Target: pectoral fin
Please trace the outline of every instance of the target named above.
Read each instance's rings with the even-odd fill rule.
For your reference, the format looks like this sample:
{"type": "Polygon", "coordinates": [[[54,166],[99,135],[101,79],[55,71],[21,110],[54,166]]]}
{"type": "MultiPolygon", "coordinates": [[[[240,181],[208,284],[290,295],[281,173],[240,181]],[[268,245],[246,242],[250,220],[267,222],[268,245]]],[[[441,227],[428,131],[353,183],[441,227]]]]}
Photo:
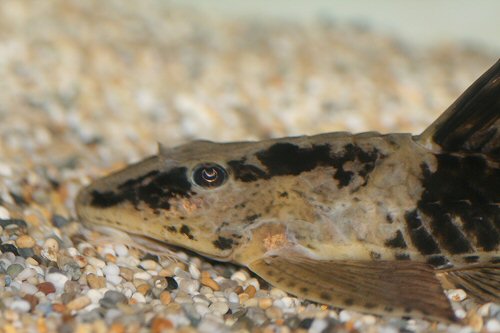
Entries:
{"type": "Polygon", "coordinates": [[[467,292],[467,294],[481,302],[495,302],[500,303],[500,263],[493,263],[489,264],[483,264],[473,265],[468,267],[448,270],[438,274],[443,277],[445,281],[451,283],[454,287],[462,289],[467,292]]]}
{"type": "Polygon", "coordinates": [[[277,287],[300,297],[337,307],[348,308],[364,312],[402,316],[414,316],[453,321],[456,320],[450,304],[443,292],[442,287],[433,270],[425,264],[408,261],[337,261],[315,260],[293,252],[282,251],[282,254],[266,257],[251,263],[249,268],[264,279],[277,287]]]}

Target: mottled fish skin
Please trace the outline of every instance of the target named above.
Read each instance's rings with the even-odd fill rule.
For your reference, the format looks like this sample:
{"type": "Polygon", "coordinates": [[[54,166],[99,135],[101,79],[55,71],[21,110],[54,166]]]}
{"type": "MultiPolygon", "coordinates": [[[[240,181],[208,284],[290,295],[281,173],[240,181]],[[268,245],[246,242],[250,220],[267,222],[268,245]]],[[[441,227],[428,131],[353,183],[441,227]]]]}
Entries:
{"type": "Polygon", "coordinates": [[[132,233],[141,234],[202,253],[213,258],[247,264],[275,247],[290,242],[299,246],[306,254],[319,259],[350,259],[413,260],[426,261],[437,268],[498,258],[499,238],[498,231],[499,201],[499,164],[481,156],[463,156],[455,154],[437,154],[420,145],[408,134],[381,135],[374,132],[355,135],[332,133],[313,136],[262,141],[222,144],[199,140],[170,150],[163,150],[155,156],[96,182],[81,192],[77,201],[78,214],[84,222],[115,227],[132,233]],[[194,167],[207,161],[226,167],[230,179],[218,189],[205,189],[193,183],[191,174],[194,167]],[[276,229],[265,239],[253,237],[254,232],[262,228],[276,229]],[[276,246],[274,239],[280,239],[276,246]]]}
{"type": "Polygon", "coordinates": [[[353,135],[341,132],[249,142],[217,143],[206,141],[196,141],[173,148],[160,148],[158,154],[94,182],[79,193],[75,208],[83,223],[90,226],[108,226],[180,246],[221,261],[230,261],[246,266],[287,250],[318,262],[377,261],[388,263],[408,260],[435,268],[437,272],[473,265],[499,263],[500,256],[500,162],[492,145],[477,153],[467,150],[450,151],[436,144],[436,140],[425,132],[421,137],[408,134],[381,134],[372,132],[353,135]],[[223,167],[228,180],[215,187],[204,187],[196,184],[193,174],[199,165],[215,165],[223,167]]]}

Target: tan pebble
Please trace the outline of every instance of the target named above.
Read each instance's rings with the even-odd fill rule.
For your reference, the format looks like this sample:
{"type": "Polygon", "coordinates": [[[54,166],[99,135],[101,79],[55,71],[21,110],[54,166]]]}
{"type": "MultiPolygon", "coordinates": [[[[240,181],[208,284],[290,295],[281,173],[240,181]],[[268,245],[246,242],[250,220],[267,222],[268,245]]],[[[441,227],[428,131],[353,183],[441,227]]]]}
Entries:
{"type": "Polygon", "coordinates": [[[48,333],[48,327],[46,321],[44,317],[39,317],[37,320],[37,327],[36,331],[40,333],[48,333]]]}
{"type": "Polygon", "coordinates": [[[483,318],[472,311],[468,314],[468,315],[466,320],[468,325],[472,327],[475,330],[473,331],[480,332],[482,329],[484,324],[483,322],[483,318]]]}
{"type": "Polygon", "coordinates": [[[211,278],[209,273],[205,271],[204,270],[201,274],[201,281],[200,279],[201,284],[210,288],[215,291],[219,291],[221,288],[219,284],[214,280],[211,278]]]}
{"type": "Polygon", "coordinates": [[[276,320],[281,318],[283,314],[281,309],[278,309],[280,308],[273,306],[269,306],[265,311],[267,317],[273,320],[276,320]]]}
{"type": "Polygon", "coordinates": [[[53,238],[48,238],[44,243],[43,248],[53,252],[55,252],[59,251],[59,244],[57,240],[53,238]]]}
{"type": "Polygon", "coordinates": [[[106,280],[105,278],[101,276],[97,276],[94,274],[88,274],[87,277],[87,282],[89,286],[93,289],[98,289],[105,288],[106,286],[106,280]]]}
{"type": "Polygon", "coordinates": [[[110,328],[109,331],[109,333],[125,333],[126,331],[126,327],[121,323],[113,323],[110,328]]]}
{"type": "Polygon", "coordinates": [[[33,226],[39,226],[41,221],[40,222],[40,218],[35,214],[29,214],[25,215],[24,219],[28,225],[33,226]]]}
{"type": "Polygon", "coordinates": [[[169,291],[162,291],[159,296],[159,298],[162,304],[166,305],[170,303],[172,299],[171,295],[169,291]]]}
{"type": "Polygon", "coordinates": [[[97,256],[97,252],[93,247],[89,246],[88,246],[84,248],[83,249],[81,252],[83,255],[89,257],[93,257],[97,256]]]}
{"type": "Polygon", "coordinates": [[[105,261],[107,262],[116,263],[117,259],[113,254],[107,253],[104,257],[105,261]]]}
{"type": "Polygon", "coordinates": [[[175,269],[178,268],[185,271],[187,270],[187,265],[185,263],[181,262],[174,262],[167,266],[168,270],[169,269],[173,272],[175,272],[175,269]]]}
{"type": "Polygon", "coordinates": [[[237,286],[234,290],[235,293],[239,295],[240,294],[244,292],[244,290],[242,286],[237,286]]]}
{"type": "Polygon", "coordinates": [[[3,326],[3,332],[8,333],[17,333],[18,331],[15,326],[14,326],[11,324],[5,324],[5,326],[3,326]]]}
{"type": "Polygon", "coordinates": [[[85,296],[81,296],[74,299],[67,304],[67,309],[71,311],[72,310],[79,310],[84,308],[91,303],[91,302],[90,298],[84,295],[85,296]]]}
{"type": "Polygon", "coordinates": [[[73,258],[80,268],[85,268],[83,267],[87,266],[88,262],[85,256],[79,255],[78,255],[73,258]]]}
{"type": "Polygon", "coordinates": [[[60,303],[53,303],[52,306],[52,310],[59,313],[65,313],[67,311],[67,307],[64,304],[60,303]]]}
{"type": "Polygon", "coordinates": [[[27,258],[25,262],[30,265],[35,266],[39,266],[39,264],[36,260],[31,257],[30,257],[28,258],[27,258]]]}
{"type": "Polygon", "coordinates": [[[151,291],[151,286],[149,284],[145,283],[140,285],[135,289],[137,289],[137,293],[138,292],[145,296],[151,291]]]}
{"type": "Polygon", "coordinates": [[[131,281],[133,278],[134,272],[132,269],[124,267],[120,267],[120,276],[126,280],[127,281],[131,281]]]}
{"type": "Polygon", "coordinates": [[[170,277],[174,276],[174,274],[173,270],[167,269],[169,268],[165,268],[161,270],[158,273],[159,276],[162,277],[170,277]]]}
{"type": "Polygon", "coordinates": [[[240,300],[240,303],[244,303],[245,302],[250,298],[249,295],[243,292],[244,293],[242,293],[238,295],[240,300]]]}
{"type": "Polygon", "coordinates": [[[245,290],[245,293],[249,295],[250,298],[253,298],[254,297],[256,293],[256,289],[253,285],[249,285],[245,290]]]}
{"type": "Polygon", "coordinates": [[[248,299],[243,303],[244,307],[248,308],[253,307],[257,307],[258,305],[258,299],[256,298],[250,298],[252,299],[248,299]]]}
{"type": "Polygon", "coordinates": [[[261,298],[258,303],[260,308],[265,310],[272,306],[273,302],[274,301],[270,298],[261,298]]]}
{"type": "Polygon", "coordinates": [[[27,235],[21,235],[16,241],[17,246],[20,248],[30,248],[34,247],[36,243],[34,239],[31,236],[27,235]]]}
{"type": "Polygon", "coordinates": [[[164,331],[165,330],[174,328],[173,323],[169,320],[165,318],[159,317],[154,317],[151,323],[151,332],[154,333],[160,333],[164,331]]]}

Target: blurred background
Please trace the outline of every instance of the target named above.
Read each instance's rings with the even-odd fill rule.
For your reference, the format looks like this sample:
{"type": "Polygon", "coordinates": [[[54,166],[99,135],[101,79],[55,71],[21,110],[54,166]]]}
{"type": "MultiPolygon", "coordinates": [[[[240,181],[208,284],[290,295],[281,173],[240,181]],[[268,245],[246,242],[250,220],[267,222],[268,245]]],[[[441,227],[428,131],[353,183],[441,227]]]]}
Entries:
{"type": "Polygon", "coordinates": [[[500,52],[500,39],[498,35],[500,28],[500,21],[497,16],[500,11],[500,2],[495,0],[481,0],[477,1],[459,0],[408,0],[404,1],[388,0],[380,0],[376,1],[364,0],[347,1],[341,0],[311,0],[307,1],[293,0],[276,0],[271,2],[263,0],[246,1],[214,0],[197,1],[193,0],[174,0],[178,4],[182,3],[192,5],[205,11],[230,17],[258,17],[266,19],[282,19],[298,21],[314,20],[320,17],[332,19],[345,24],[352,23],[369,26],[378,32],[396,37],[415,45],[424,46],[431,46],[437,43],[464,42],[476,47],[482,47],[496,52],[500,52]]]}

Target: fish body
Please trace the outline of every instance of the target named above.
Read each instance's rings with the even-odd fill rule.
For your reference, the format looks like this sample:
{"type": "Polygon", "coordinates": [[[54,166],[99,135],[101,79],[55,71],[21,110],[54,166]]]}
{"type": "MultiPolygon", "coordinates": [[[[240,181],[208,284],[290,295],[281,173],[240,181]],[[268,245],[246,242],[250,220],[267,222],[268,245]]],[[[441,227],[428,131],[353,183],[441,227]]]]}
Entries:
{"type": "Polygon", "coordinates": [[[443,284],[461,287],[482,301],[500,301],[500,61],[477,81],[422,135],[365,133],[353,135],[345,132],[265,140],[253,142],[216,143],[208,141],[196,141],[172,148],[160,147],[158,154],[94,182],[80,192],[76,202],[77,213],[85,225],[111,227],[185,248],[220,261],[230,261],[247,267],[269,282],[296,295],[319,302],[379,314],[408,315],[453,320],[454,314],[443,292],[443,284]]]}

